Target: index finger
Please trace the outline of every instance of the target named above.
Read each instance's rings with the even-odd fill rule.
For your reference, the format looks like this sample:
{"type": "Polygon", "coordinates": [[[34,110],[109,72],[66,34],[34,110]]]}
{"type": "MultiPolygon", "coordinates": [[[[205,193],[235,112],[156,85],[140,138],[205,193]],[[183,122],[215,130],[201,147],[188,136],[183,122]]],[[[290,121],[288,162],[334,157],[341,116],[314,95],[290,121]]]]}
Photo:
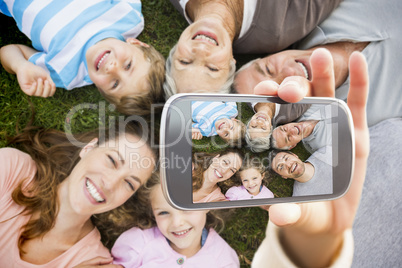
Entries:
{"type": "Polygon", "coordinates": [[[350,58],[349,64],[350,80],[350,89],[348,94],[347,103],[352,113],[353,117],[354,124],[356,128],[363,128],[367,127],[366,108],[367,96],[368,98],[369,82],[367,64],[365,58],[361,53],[357,52],[353,52],[350,58]]]}

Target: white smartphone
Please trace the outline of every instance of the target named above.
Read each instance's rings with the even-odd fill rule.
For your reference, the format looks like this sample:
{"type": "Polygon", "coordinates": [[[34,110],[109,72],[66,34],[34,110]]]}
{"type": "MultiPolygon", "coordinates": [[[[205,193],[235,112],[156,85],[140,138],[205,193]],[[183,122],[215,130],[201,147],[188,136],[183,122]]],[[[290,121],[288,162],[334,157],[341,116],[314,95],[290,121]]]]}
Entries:
{"type": "Polygon", "coordinates": [[[289,202],[303,202],[329,200],[341,197],[348,189],[353,171],[354,161],[354,134],[351,114],[346,104],[341,100],[330,98],[305,98],[297,103],[287,103],[276,97],[253,95],[229,94],[203,94],[191,93],[174,95],[165,104],[162,113],[160,135],[161,178],[164,194],[169,203],[176,208],[190,210],[257,206],[289,202]]]}

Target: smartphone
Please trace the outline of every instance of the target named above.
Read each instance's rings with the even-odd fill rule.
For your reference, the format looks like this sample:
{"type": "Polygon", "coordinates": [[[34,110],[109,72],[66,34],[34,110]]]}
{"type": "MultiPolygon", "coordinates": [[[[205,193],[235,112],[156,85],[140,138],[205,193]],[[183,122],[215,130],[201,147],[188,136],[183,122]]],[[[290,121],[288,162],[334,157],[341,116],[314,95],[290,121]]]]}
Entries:
{"type": "Polygon", "coordinates": [[[174,95],[165,104],[162,112],[160,134],[160,163],[161,181],[165,197],[171,205],[179,209],[189,210],[246,207],[291,202],[304,202],[330,200],[341,197],[348,189],[353,171],[354,161],[354,138],[353,123],[350,111],[343,100],[329,98],[307,97],[297,103],[287,103],[277,97],[254,95],[230,94],[210,94],[191,93],[174,95]]]}

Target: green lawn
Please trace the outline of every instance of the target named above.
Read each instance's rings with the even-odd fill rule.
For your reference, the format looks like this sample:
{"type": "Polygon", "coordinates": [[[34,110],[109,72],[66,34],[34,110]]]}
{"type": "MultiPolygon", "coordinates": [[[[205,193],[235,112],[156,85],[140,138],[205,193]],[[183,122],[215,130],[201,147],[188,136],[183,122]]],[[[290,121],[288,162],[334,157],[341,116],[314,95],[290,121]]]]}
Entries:
{"type": "MultiPolygon", "coordinates": [[[[14,135],[17,128],[23,128],[28,122],[32,116],[30,102],[34,108],[35,114],[33,125],[57,129],[65,131],[71,129],[72,132],[80,132],[92,129],[105,124],[112,118],[117,118],[118,114],[112,110],[93,86],[67,91],[59,88],[53,97],[45,99],[27,96],[20,90],[15,76],[8,74],[1,66],[0,71],[0,147],[4,147],[6,143],[6,137],[14,135]]],[[[170,49],[177,41],[182,30],[186,27],[187,23],[167,0],[143,0],[143,13],[145,17],[145,28],[139,37],[140,40],[153,45],[166,57],[170,49]]],[[[221,234],[236,251],[240,258],[242,266],[248,267],[255,251],[265,235],[265,229],[268,218],[267,212],[259,208],[244,208],[235,210],[233,216],[227,220],[225,229],[221,234]]],[[[19,32],[12,19],[0,14],[0,47],[11,43],[30,44],[29,40],[19,32]]],[[[279,184],[281,179],[277,178],[270,183],[277,192],[281,191],[279,184]]],[[[239,65],[251,58],[248,56],[235,57],[239,65]]]]}

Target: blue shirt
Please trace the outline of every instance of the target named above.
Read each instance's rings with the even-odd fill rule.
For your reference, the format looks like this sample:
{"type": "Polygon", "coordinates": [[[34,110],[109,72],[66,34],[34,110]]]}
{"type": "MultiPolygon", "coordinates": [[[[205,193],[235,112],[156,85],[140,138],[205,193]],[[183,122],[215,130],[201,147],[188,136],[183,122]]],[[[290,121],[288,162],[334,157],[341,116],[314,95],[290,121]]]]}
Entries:
{"type": "Polygon", "coordinates": [[[234,102],[215,102],[194,101],[192,104],[192,119],[193,123],[192,127],[199,129],[202,135],[208,137],[212,136],[217,135],[215,127],[215,122],[220,119],[225,118],[234,118],[238,115],[237,104],[234,102]]]}
{"type": "Polygon", "coordinates": [[[85,86],[93,83],[89,77],[85,57],[88,48],[100,41],[107,38],[115,38],[123,41],[128,38],[138,36],[144,28],[144,21],[141,11],[141,0],[65,0],[61,1],[43,0],[1,0],[0,9],[2,13],[12,16],[16,22],[18,27],[32,42],[32,46],[39,51],[30,57],[29,61],[47,70],[57,87],[69,89],[85,86]]]}
{"type": "MultiPolygon", "coordinates": [[[[370,86],[367,105],[367,115],[368,125],[372,126],[383,120],[396,117],[402,117],[402,79],[400,78],[402,67],[402,49],[399,48],[402,41],[402,29],[401,31],[402,19],[401,13],[402,7],[402,1],[398,0],[388,0],[384,1],[372,0],[344,0],[325,21],[314,29],[299,45],[296,49],[306,49],[320,45],[342,41],[359,42],[371,42],[362,52],[367,59],[370,86]]],[[[336,89],[336,97],[340,99],[346,100],[350,83],[349,76],[344,84],[336,89]]]]}

